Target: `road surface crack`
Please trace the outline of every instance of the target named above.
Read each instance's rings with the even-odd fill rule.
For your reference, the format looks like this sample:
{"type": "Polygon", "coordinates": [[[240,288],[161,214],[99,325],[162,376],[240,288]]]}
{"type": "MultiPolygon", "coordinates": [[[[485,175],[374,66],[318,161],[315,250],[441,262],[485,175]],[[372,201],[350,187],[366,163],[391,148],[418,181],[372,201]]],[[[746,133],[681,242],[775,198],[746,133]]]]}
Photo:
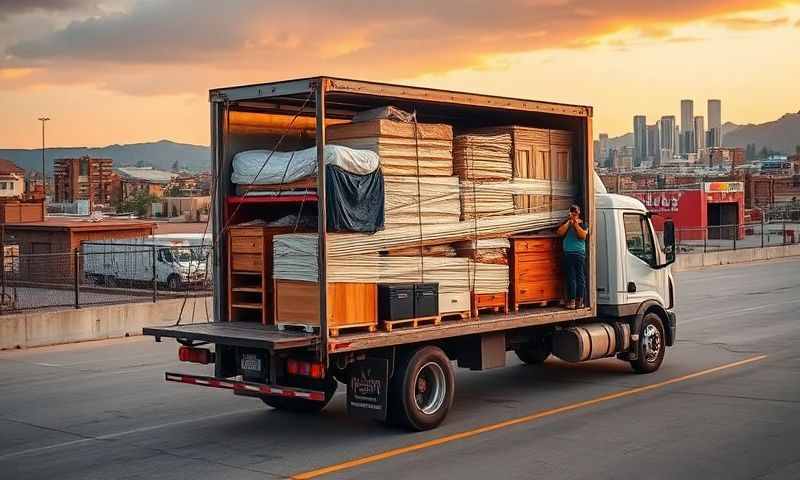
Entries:
{"type": "Polygon", "coordinates": [[[731,346],[730,344],[722,342],[700,342],[692,340],[678,339],[675,343],[686,343],[701,346],[707,346],[716,347],[723,350],[727,351],[731,353],[752,354],[758,354],[763,352],[754,350],[741,350],[731,346]]]}

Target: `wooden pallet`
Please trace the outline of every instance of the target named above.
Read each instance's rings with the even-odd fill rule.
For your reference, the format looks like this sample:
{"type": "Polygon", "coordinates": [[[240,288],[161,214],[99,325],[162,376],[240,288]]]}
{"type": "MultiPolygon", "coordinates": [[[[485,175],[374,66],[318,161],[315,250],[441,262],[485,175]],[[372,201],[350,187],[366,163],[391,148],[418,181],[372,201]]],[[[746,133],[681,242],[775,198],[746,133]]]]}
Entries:
{"type": "Polygon", "coordinates": [[[399,320],[382,320],[382,328],[387,332],[391,332],[395,326],[408,325],[410,324],[411,328],[418,328],[421,323],[424,324],[440,325],[442,320],[440,315],[423,317],[399,320]]]}
{"type": "Polygon", "coordinates": [[[334,337],[339,336],[340,330],[361,329],[367,329],[368,332],[372,333],[376,331],[377,327],[375,323],[359,323],[355,324],[344,324],[329,328],[329,336],[334,337]]]}
{"type": "Polygon", "coordinates": [[[450,312],[444,313],[440,315],[443,321],[455,321],[466,320],[471,318],[471,314],[469,310],[465,311],[455,312],[450,312]]]}
{"type": "Polygon", "coordinates": [[[300,331],[308,333],[314,333],[319,331],[319,326],[312,325],[306,324],[299,324],[282,322],[280,323],[276,323],[277,329],[280,331],[290,330],[295,331],[300,331]]]}

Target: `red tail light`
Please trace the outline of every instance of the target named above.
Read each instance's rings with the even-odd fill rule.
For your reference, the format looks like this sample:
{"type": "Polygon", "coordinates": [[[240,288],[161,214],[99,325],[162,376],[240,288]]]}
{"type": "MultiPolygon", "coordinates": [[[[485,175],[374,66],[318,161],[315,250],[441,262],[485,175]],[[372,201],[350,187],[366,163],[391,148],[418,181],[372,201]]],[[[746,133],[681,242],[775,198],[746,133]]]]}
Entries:
{"type": "Polygon", "coordinates": [[[325,377],[324,366],[318,362],[309,362],[292,359],[288,359],[286,363],[286,367],[288,375],[297,375],[310,377],[318,379],[321,379],[325,377]]]}
{"type": "Polygon", "coordinates": [[[214,363],[214,354],[210,350],[189,347],[185,346],[181,346],[178,352],[178,356],[180,361],[204,364],[214,363]]]}

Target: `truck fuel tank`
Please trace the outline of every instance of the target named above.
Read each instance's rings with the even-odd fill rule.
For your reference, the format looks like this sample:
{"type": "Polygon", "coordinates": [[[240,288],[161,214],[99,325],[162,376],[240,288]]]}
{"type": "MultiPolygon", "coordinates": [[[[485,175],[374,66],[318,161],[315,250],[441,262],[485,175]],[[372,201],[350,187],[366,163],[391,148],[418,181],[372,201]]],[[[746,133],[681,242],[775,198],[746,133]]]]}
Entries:
{"type": "Polygon", "coordinates": [[[619,352],[627,351],[630,346],[630,326],[625,323],[592,323],[559,330],[554,333],[552,339],[552,350],[554,355],[563,360],[570,362],[578,362],[608,357],[612,356],[619,352]]]}

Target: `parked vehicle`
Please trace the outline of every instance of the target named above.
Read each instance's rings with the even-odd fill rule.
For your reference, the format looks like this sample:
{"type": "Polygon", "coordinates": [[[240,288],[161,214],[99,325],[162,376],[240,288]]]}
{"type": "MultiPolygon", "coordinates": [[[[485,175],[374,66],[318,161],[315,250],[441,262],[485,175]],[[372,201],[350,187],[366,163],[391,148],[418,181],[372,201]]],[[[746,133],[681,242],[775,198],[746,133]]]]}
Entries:
{"type": "Polygon", "coordinates": [[[82,243],[83,267],[86,278],[96,284],[111,287],[118,287],[122,285],[150,284],[154,281],[170,290],[179,290],[201,284],[207,280],[206,269],[207,258],[201,254],[200,249],[193,248],[187,240],[164,238],[133,239],[113,240],[102,242],[86,242],[82,243]]]}
{"type": "MultiPolygon", "coordinates": [[[[303,412],[319,411],[331,400],[339,382],[347,385],[347,404],[350,415],[386,420],[416,430],[435,428],[444,420],[455,398],[455,366],[478,370],[505,366],[507,351],[513,351],[526,364],[539,364],[551,355],[574,362],[613,356],[630,363],[635,372],[648,373],[660,368],[667,348],[675,343],[674,280],[669,267],[675,258],[673,225],[666,221],[663,249],[659,244],[648,212],[639,200],[606,193],[592,171],[592,108],[587,107],[322,77],[211,90],[212,157],[218,194],[214,196],[215,271],[221,273],[214,278],[215,322],[143,329],[157,340],[174,337],[180,344],[179,357],[182,361],[213,365],[213,372],[206,376],[167,372],[165,380],[232,390],[235,395],[258,397],[273,408],[303,412]],[[306,194],[280,199],[237,195],[230,181],[233,154],[291,130],[295,113],[303,118],[302,129],[314,128],[321,175],[326,122],[332,119],[350,119],[355,113],[384,105],[398,105],[415,110],[419,122],[444,119],[456,129],[517,125],[568,130],[573,135],[571,168],[579,187],[578,195],[590,232],[587,248],[588,305],[574,310],[554,306],[518,309],[441,324],[385,331],[331,334],[324,295],[320,296],[318,327],[310,332],[291,331],[260,322],[239,321],[231,315],[227,225],[250,221],[266,209],[278,209],[290,201],[309,201],[306,194]],[[227,120],[238,113],[236,129],[227,120]],[[303,115],[316,115],[316,123],[303,115]]],[[[325,216],[320,214],[319,283],[327,285],[325,216]]],[[[314,199],[323,213],[326,193],[321,189],[314,199]]]]}

